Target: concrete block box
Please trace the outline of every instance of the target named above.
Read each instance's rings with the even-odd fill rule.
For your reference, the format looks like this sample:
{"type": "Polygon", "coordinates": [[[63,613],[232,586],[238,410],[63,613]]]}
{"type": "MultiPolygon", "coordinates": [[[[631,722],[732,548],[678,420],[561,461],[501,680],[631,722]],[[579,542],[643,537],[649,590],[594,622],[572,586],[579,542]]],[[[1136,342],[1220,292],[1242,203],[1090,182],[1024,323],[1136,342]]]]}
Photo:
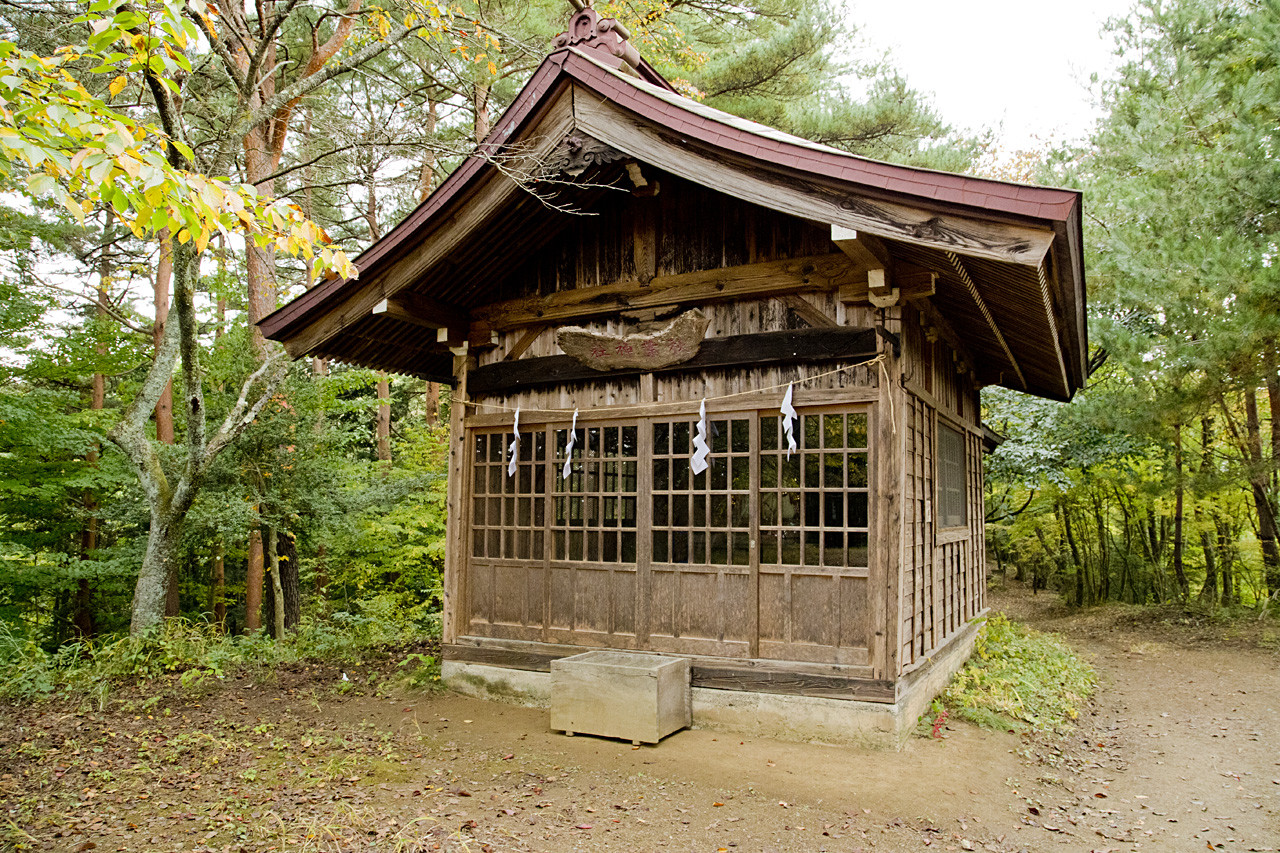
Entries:
{"type": "Polygon", "coordinates": [[[665,736],[691,724],[690,665],[688,659],[613,651],[593,651],[556,660],[551,663],[551,728],[571,734],[581,733],[628,740],[634,743],[656,743],[665,736]]]}

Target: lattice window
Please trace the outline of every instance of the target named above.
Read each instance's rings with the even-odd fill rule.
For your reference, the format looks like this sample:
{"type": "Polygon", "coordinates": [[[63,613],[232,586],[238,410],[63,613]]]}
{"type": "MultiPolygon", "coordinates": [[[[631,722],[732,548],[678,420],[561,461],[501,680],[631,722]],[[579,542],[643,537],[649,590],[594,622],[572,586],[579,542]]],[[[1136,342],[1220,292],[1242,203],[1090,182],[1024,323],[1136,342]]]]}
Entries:
{"type": "Polygon", "coordinates": [[[797,450],[787,459],[785,438],[777,415],[760,418],[761,443],[760,502],[760,564],[823,567],[868,567],[868,476],[867,417],[865,413],[805,414],[797,426],[797,450]]]}
{"type": "Polygon", "coordinates": [[[657,563],[749,566],[751,561],[751,451],[750,418],[709,419],[711,454],[707,471],[693,475],[689,463],[697,421],[653,422],[652,559],[657,563]]]}
{"type": "Polygon", "coordinates": [[[555,431],[554,509],[552,519],[552,560],[616,563],[634,563],[636,559],[638,425],[585,426],[575,431],[570,477],[561,478],[569,432],[563,428],[555,431]]]}
{"type": "Polygon", "coordinates": [[[966,450],[964,435],[950,426],[939,423],[937,433],[937,494],[939,527],[961,527],[967,525],[966,450]]]}
{"type": "Polygon", "coordinates": [[[472,554],[476,557],[529,560],[543,558],[546,525],[545,510],[546,474],[546,432],[526,432],[522,434],[517,470],[514,476],[508,476],[508,447],[512,438],[510,433],[493,432],[476,434],[473,475],[472,554]]]}

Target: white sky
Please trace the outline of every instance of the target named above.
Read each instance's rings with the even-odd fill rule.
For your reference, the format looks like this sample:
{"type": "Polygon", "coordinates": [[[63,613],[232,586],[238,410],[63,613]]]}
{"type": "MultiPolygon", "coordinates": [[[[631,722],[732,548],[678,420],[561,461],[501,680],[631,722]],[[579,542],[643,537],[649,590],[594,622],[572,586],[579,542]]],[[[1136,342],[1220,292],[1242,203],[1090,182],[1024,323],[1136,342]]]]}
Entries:
{"type": "Polygon", "coordinates": [[[1035,138],[1078,139],[1087,134],[1096,115],[1089,89],[1090,73],[1106,78],[1116,62],[1111,35],[1101,31],[1107,18],[1127,16],[1135,0],[1076,0],[1066,5],[1035,0],[843,0],[863,42],[873,50],[890,50],[892,60],[915,89],[933,96],[934,107],[957,129],[997,130],[1002,147],[1011,150],[1029,147],[1035,138]]]}

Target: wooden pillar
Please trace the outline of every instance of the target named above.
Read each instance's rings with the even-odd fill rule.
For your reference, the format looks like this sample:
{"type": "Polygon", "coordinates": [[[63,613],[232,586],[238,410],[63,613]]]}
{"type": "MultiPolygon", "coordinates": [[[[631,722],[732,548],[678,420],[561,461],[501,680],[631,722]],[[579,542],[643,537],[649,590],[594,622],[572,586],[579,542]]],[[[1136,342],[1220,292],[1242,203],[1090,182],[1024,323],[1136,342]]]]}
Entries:
{"type": "Polygon", "coordinates": [[[450,410],[449,457],[448,463],[446,549],[444,565],[443,642],[447,644],[455,642],[465,624],[465,582],[463,577],[467,563],[468,523],[467,518],[466,489],[470,468],[465,423],[468,398],[467,389],[467,374],[475,365],[475,357],[463,347],[455,351],[454,362],[455,382],[450,410]]]}
{"type": "MultiPolygon", "coordinates": [[[[875,484],[872,494],[876,508],[874,537],[876,558],[871,578],[872,634],[869,641],[873,679],[896,680],[899,668],[901,613],[900,595],[903,551],[902,486],[906,476],[907,440],[906,411],[901,383],[903,359],[882,338],[880,346],[884,360],[879,375],[875,425],[875,484]]],[[[902,336],[901,308],[892,307],[883,310],[880,316],[887,332],[902,336]]]]}

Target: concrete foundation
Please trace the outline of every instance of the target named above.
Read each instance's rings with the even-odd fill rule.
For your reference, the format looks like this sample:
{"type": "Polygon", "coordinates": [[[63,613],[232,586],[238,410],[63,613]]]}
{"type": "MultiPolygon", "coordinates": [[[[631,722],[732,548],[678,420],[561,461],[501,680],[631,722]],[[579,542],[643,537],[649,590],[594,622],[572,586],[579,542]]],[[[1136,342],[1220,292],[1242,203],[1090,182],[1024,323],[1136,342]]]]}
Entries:
{"type": "MultiPolygon", "coordinates": [[[[693,687],[691,693],[693,727],[785,740],[856,745],[877,748],[898,749],[914,729],[919,718],[971,654],[982,619],[975,619],[958,632],[939,652],[899,679],[897,699],[893,704],[826,698],[693,687]]],[[[533,707],[551,707],[551,673],[450,661],[442,664],[442,680],[455,691],[474,697],[533,707]]]]}

